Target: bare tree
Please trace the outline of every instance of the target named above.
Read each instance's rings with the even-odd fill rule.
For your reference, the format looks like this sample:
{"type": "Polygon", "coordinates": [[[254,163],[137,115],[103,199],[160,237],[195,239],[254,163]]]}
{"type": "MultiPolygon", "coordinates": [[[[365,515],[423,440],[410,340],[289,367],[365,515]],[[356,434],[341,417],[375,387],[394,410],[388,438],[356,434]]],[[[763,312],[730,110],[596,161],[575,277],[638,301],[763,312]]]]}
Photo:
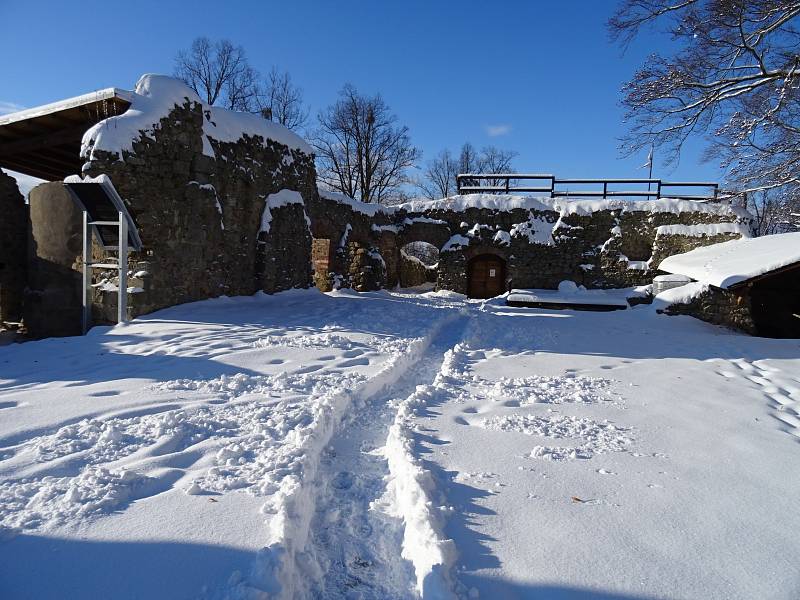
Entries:
{"type": "MultiPolygon", "coordinates": [[[[483,147],[479,153],[470,142],[466,142],[462,147],[456,159],[449,150],[443,150],[433,160],[429,161],[423,173],[424,178],[416,184],[426,197],[432,199],[442,198],[458,192],[457,175],[470,174],[480,174],[505,173],[513,170],[512,162],[517,153],[513,151],[503,150],[493,146],[483,147]]],[[[466,178],[462,180],[462,184],[468,186],[479,186],[482,180],[486,186],[497,186],[506,181],[498,179],[483,180],[466,178]]]]}
{"type": "Polygon", "coordinates": [[[304,107],[302,90],[293,83],[289,73],[280,71],[274,66],[265,80],[263,91],[259,95],[257,102],[262,115],[271,120],[294,130],[300,129],[306,124],[309,114],[308,109],[304,107]]]}
{"type": "Polygon", "coordinates": [[[433,200],[450,196],[457,193],[457,189],[456,176],[459,172],[459,164],[458,160],[454,158],[449,150],[443,150],[427,164],[423,172],[424,179],[418,182],[418,186],[425,197],[433,200]]]}
{"type": "Polygon", "coordinates": [[[396,126],[397,119],[380,95],[370,97],[359,94],[355,87],[348,84],[341,90],[339,100],[318,115],[319,128],[312,138],[317,153],[318,175],[323,185],[365,202],[386,202],[400,192],[402,186],[410,181],[406,170],[415,165],[422,153],[412,145],[406,126],[396,126]]]}
{"type": "MultiPolygon", "coordinates": [[[[470,142],[466,142],[461,148],[458,158],[454,158],[449,150],[444,150],[427,164],[423,174],[425,178],[417,184],[425,196],[431,199],[443,198],[458,192],[457,174],[485,174],[510,172],[513,168],[512,163],[517,154],[513,151],[499,149],[494,146],[485,146],[479,153],[470,142]]],[[[497,186],[505,183],[504,179],[482,180],[486,186],[497,186]]],[[[462,180],[464,185],[471,186],[481,185],[481,180],[467,178],[462,180]]]]}
{"type": "Polygon", "coordinates": [[[255,109],[258,92],[258,74],[249,64],[242,46],[234,46],[229,40],[225,39],[213,42],[206,37],[198,37],[193,42],[189,51],[180,51],[175,58],[175,75],[196,91],[206,103],[240,111],[250,111],[255,109]]]}
{"type": "MultiPolygon", "coordinates": [[[[482,148],[478,161],[480,171],[488,174],[495,173],[510,173],[513,169],[512,165],[513,159],[518,155],[515,151],[502,150],[492,146],[482,148]]],[[[499,186],[505,183],[506,179],[490,179],[486,181],[486,185],[493,186],[499,186]]]]}
{"type": "Polygon", "coordinates": [[[800,194],[800,34],[797,30],[800,2],[787,0],[624,0],[608,23],[611,36],[625,46],[646,26],[660,26],[673,37],[677,51],[671,56],[651,55],[625,87],[623,105],[628,109],[627,118],[632,124],[629,135],[623,139],[623,149],[630,154],[655,144],[667,150],[668,162],[676,160],[686,139],[696,133],[711,133],[706,159],[719,158],[735,183],[747,192],[774,189],[787,202],[797,202],[800,194]]]}
{"type": "Polygon", "coordinates": [[[752,227],[754,235],[759,236],[800,230],[800,215],[792,214],[792,205],[773,190],[762,190],[758,192],[746,194],[739,196],[739,203],[753,215],[752,227]]]}

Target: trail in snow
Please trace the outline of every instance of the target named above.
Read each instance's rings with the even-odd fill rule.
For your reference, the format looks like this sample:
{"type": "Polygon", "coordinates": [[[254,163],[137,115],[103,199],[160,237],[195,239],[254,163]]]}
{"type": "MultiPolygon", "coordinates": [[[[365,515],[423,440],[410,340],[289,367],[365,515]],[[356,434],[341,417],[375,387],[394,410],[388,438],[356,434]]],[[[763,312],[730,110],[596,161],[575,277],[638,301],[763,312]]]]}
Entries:
{"type": "Polygon", "coordinates": [[[317,598],[355,598],[368,599],[415,598],[415,575],[412,563],[401,558],[405,524],[402,519],[388,514],[385,506],[386,484],[389,473],[384,445],[400,404],[417,390],[432,384],[439,373],[445,354],[462,338],[466,317],[443,323],[441,331],[435,332],[430,344],[403,376],[387,390],[355,409],[326,449],[318,478],[318,505],[311,527],[313,533],[311,553],[320,569],[320,577],[311,587],[311,596],[317,598]]]}
{"type": "Polygon", "coordinates": [[[206,301],[163,310],[121,327],[95,329],[90,335],[0,348],[0,564],[0,598],[275,598],[426,598],[569,597],[798,598],[795,558],[800,517],[796,507],[800,458],[800,347],[796,340],[767,340],[737,335],[689,318],[657,316],[647,307],[609,313],[515,309],[495,300],[481,304],[450,295],[293,291],[276,295],[206,301]]]}

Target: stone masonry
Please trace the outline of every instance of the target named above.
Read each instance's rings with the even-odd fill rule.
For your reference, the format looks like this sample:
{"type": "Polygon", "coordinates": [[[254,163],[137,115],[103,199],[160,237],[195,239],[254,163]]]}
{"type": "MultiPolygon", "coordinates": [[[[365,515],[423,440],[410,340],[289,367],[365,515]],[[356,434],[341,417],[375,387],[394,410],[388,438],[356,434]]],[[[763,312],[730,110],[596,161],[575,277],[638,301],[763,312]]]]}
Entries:
{"type": "MultiPolygon", "coordinates": [[[[210,140],[217,159],[203,154],[203,112],[200,105],[187,100],[182,106],[176,106],[150,136],[143,135],[133,143],[133,151],[122,156],[96,151],[93,160],[83,168],[87,175],[107,174],[124,200],[139,229],[145,249],[131,254],[130,265],[132,276],[128,306],[132,316],[180,303],[223,295],[251,294],[260,290],[270,293],[285,289],[311,286],[311,237],[303,204],[291,204],[271,209],[271,225],[267,233],[259,230],[267,198],[283,189],[295,190],[308,200],[316,195],[315,174],[312,157],[271,140],[246,136],[235,143],[226,143],[210,140]]],[[[104,314],[114,314],[117,294],[107,294],[106,298],[98,300],[104,314]]]]}
{"type": "Polygon", "coordinates": [[[754,322],[750,296],[747,289],[736,292],[715,287],[711,286],[688,303],[670,305],[664,312],[670,315],[689,315],[707,322],[740,330],[753,335],[757,335],[757,329],[754,322]]]}

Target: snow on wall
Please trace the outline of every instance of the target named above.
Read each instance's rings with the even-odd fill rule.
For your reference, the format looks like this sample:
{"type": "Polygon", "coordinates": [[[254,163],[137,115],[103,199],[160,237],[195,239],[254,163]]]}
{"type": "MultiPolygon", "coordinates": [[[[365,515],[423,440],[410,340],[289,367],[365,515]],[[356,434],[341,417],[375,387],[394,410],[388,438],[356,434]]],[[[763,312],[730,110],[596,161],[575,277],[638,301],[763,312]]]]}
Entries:
{"type": "Polygon", "coordinates": [[[571,199],[530,196],[491,194],[468,194],[453,196],[434,201],[422,200],[402,204],[397,207],[414,212],[421,212],[427,210],[443,210],[462,211],[472,208],[505,211],[520,209],[557,212],[562,216],[574,215],[589,216],[595,212],[606,210],[639,211],[658,213],[667,212],[677,214],[689,212],[717,215],[732,215],[749,219],[750,215],[742,208],[720,203],[704,203],[687,200],[681,200],[665,198],[654,200],[598,199],[571,199]]]}
{"type": "Polygon", "coordinates": [[[271,227],[272,215],[271,210],[292,204],[296,204],[305,205],[302,196],[298,191],[283,189],[278,192],[267,196],[262,215],[259,233],[269,233],[271,227]]]}
{"type": "Polygon", "coordinates": [[[367,203],[356,200],[344,194],[322,189],[319,189],[319,194],[321,198],[333,201],[349,207],[355,211],[373,217],[380,213],[389,215],[395,212],[398,207],[391,207],[375,203],[367,203]]]}
{"type": "Polygon", "coordinates": [[[457,249],[461,247],[466,247],[470,245],[470,239],[460,234],[456,234],[451,237],[440,250],[442,252],[446,252],[457,249]]]}
{"type": "Polygon", "coordinates": [[[685,275],[701,282],[725,289],[733,285],[795,263],[800,263],[800,232],[796,232],[752,238],[744,238],[703,247],[681,254],[674,255],[663,260],[658,269],[671,273],[685,275]]]}
{"type": "Polygon", "coordinates": [[[725,234],[737,234],[743,237],[751,237],[750,227],[740,223],[715,223],[712,224],[683,225],[679,224],[659,226],[656,230],[656,236],[667,235],[678,235],[694,237],[724,235],[725,234]]]}
{"type": "Polygon", "coordinates": [[[553,232],[556,227],[541,217],[535,217],[531,216],[526,222],[519,223],[513,226],[510,232],[510,237],[526,236],[530,244],[535,244],[551,246],[555,244],[553,237],[553,232]]]}
{"type": "Polygon", "coordinates": [[[146,74],[139,79],[131,96],[131,107],[124,113],[101,121],[85,132],[82,140],[81,157],[91,161],[96,150],[102,150],[123,156],[123,151],[133,151],[133,141],[140,137],[140,132],[152,134],[162,118],[167,117],[175,105],[183,105],[187,100],[202,105],[204,116],[203,127],[205,135],[204,144],[204,154],[214,157],[214,153],[208,138],[223,142],[236,142],[245,135],[263,137],[308,154],[313,154],[312,148],[301,138],[283,126],[272,122],[257,115],[232,111],[203,103],[197,93],[178,79],[162,75],[146,74]]]}
{"type": "Polygon", "coordinates": [[[660,312],[675,304],[689,304],[699,296],[709,289],[709,285],[701,282],[694,282],[669,289],[657,294],[654,298],[650,308],[655,311],[660,312]]]}

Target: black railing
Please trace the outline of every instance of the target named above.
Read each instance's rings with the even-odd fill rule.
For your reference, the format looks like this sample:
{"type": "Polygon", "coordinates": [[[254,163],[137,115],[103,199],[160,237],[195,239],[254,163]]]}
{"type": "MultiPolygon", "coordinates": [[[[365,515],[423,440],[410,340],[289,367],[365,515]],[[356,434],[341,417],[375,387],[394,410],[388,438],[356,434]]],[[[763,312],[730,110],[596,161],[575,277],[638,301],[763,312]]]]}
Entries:
{"type": "Polygon", "coordinates": [[[619,197],[656,199],[667,198],[705,202],[718,202],[719,184],[708,182],[669,182],[658,179],[561,179],[549,174],[512,174],[508,173],[478,174],[457,174],[458,194],[475,193],[532,193],[545,194],[552,197],[597,198],[612,198],[619,197]],[[693,194],[681,193],[680,188],[696,190],[701,189],[709,190],[707,194],[693,194]],[[570,190],[568,186],[593,186],[597,189],[570,190]],[[637,185],[640,189],[610,189],[625,185],[637,185]],[[518,185],[526,181],[534,182],[534,185],[518,185]],[[677,189],[678,193],[665,191],[665,189],[677,189]],[[482,180],[489,183],[481,185],[482,180]]]}

